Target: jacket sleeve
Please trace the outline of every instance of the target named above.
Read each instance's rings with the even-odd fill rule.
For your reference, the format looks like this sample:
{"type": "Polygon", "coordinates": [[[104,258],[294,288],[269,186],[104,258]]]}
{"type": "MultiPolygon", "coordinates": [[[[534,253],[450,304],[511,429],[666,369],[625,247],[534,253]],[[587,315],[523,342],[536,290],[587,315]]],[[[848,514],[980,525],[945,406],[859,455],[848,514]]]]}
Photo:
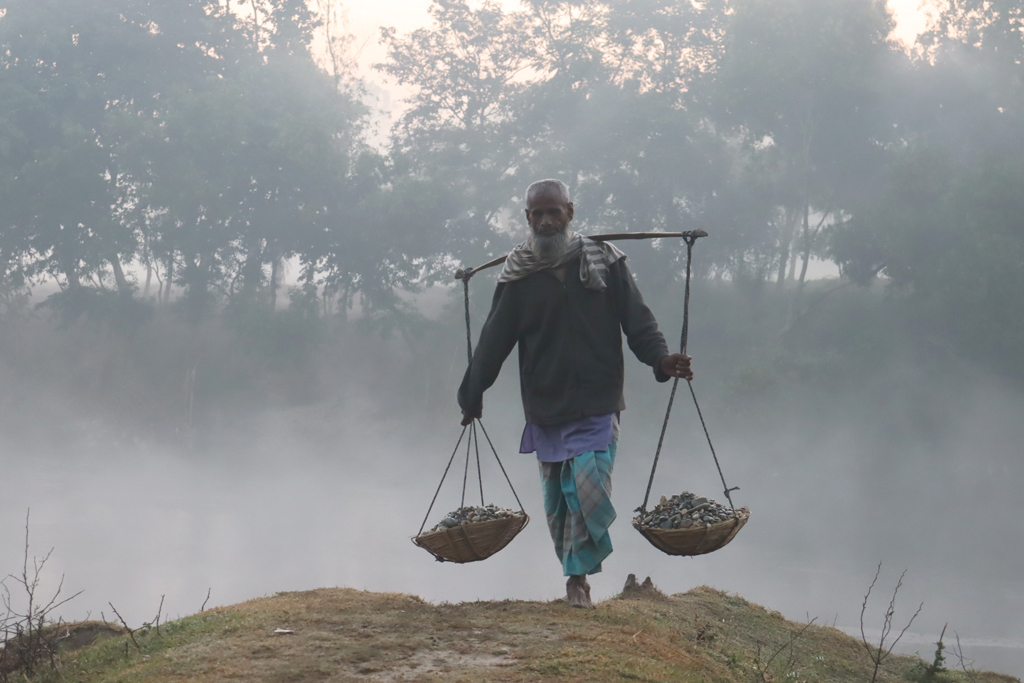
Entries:
{"type": "Polygon", "coordinates": [[[499,283],[495,290],[491,309],[485,322],[470,364],[458,392],[458,402],[463,411],[472,416],[480,416],[482,409],[482,394],[491,387],[497,378],[503,363],[518,341],[520,316],[514,291],[510,291],[506,283],[499,283]]]}
{"type": "Polygon", "coordinates": [[[653,367],[655,377],[658,382],[666,382],[670,377],[660,370],[660,360],[669,354],[667,343],[650,309],[646,304],[624,259],[621,259],[610,270],[614,275],[619,292],[621,327],[626,336],[629,348],[640,361],[653,367]]]}

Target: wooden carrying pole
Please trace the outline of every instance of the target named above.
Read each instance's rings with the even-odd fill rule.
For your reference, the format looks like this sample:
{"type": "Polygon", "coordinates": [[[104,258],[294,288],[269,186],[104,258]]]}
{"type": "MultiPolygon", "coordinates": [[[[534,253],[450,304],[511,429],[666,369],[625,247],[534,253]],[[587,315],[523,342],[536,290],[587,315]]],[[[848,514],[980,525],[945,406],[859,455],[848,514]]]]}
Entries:
{"type": "MultiPolygon", "coordinates": [[[[705,231],[698,229],[684,232],[650,232],[616,233],[588,236],[592,240],[601,242],[606,241],[672,238],[693,239],[708,236],[705,231]]],[[[501,256],[485,263],[475,268],[457,270],[454,276],[458,281],[467,279],[479,271],[502,264],[508,256],[501,256]]]]}

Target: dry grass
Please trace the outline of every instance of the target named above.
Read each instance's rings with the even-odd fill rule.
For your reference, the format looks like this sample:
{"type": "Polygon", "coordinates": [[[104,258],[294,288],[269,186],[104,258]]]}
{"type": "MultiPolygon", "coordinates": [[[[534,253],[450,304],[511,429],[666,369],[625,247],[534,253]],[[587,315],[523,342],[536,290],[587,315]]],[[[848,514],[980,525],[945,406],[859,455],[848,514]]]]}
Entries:
{"type": "MultiPolygon", "coordinates": [[[[126,646],[125,637],[115,637],[64,655],[60,674],[48,672],[35,680],[86,683],[117,683],[181,681],[270,683],[440,681],[449,683],[489,681],[515,683],[543,680],[604,683],[613,681],[748,682],[757,680],[758,667],[802,626],[740,598],[705,587],[663,600],[608,600],[593,611],[572,610],[563,602],[490,602],[432,605],[412,596],[334,589],[282,594],[209,611],[161,626],[162,634],[137,635],[142,651],[126,646]],[[294,635],[274,635],[276,628],[292,629],[294,635]]],[[[870,679],[870,662],[858,642],[833,628],[812,626],[766,670],[764,680],[860,682],[870,679]]],[[[918,659],[892,657],[880,681],[899,682],[918,659]]],[[[978,683],[1010,682],[1017,679],[993,674],[976,675],[978,683]]],[[[968,680],[951,675],[949,681],[968,680]]]]}

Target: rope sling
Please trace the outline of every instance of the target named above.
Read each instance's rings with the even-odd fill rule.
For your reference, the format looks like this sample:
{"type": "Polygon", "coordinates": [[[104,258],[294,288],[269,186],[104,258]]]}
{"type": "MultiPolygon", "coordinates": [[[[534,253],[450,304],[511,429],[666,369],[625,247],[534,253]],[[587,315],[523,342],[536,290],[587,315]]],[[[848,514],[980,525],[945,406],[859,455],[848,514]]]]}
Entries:
{"type": "MultiPolygon", "coordinates": [[[[468,562],[485,559],[507,545],[528,523],[529,519],[499,456],[480,418],[474,418],[468,425],[464,425],[417,534],[412,541],[432,553],[437,561],[468,562]],[[475,452],[475,458],[481,506],[485,506],[477,424],[483,434],[519,507],[521,524],[506,524],[494,534],[475,534],[479,537],[474,542],[473,533],[488,526],[498,528],[504,520],[495,520],[467,525],[463,524],[444,531],[423,533],[439,494],[465,438],[466,446],[460,508],[465,507],[471,457],[475,452]]],[[[684,304],[684,315],[681,343],[682,352],[686,354],[688,327],[692,250],[696,239],[708,235],[702,229],[682,232],[619,233],[590,236],[595,241],[650,239],[680,237],[687,243],[687,265],[684,304]]],[[[476,268],[459,269],[454,277],[463,283],[464,314],[466,330],[467,362],[472,363],[472,347],[469,290],[469,281],[477,272],[504,263],[506,256],[501,256],[476,268]]],[[[673,383],[667,411],[664,419],[644,502],[636,511],[645,513],[678,384],[677,377],[673,383]]],[[[724,478],[691,383],[687,381],[724,487],[726,496],[733,510],[731,492],[724,478]]],[[[650,541],[666,552],[670,552],[648,537],[650,541]]]]}
{"type": "MultiPolygon", "coordinates": [[[[480,418],[474,418],[469,424],[464,426],[442,476],[420,528],[413,541],[417,545],[426,549],[440,562],[448,561],[462,563],[485,559],[507,545],[528,523],[529,519],[496,449],[480,418]],[[484,436],[519,507],[521,524],[514,518],[501,519],[454,527],[443,533],[427,534],[438,538],[430,539],[425,538],[423,532],[441,489],[462,443],[466,438],[466,452],[460,504],[460,509],[465,507],[471,456],[471,452],[475,453],[481,507],[486,505],[484,492],[477,424],[484,436]],[[438,541],[431,545],[430,540],[438,541]]],[[[463,283],[465,325],[466,329],[467,362],[471,364],[473,351],[472,347],[469,290],[469,282],[475,271],[471,269],[457,271],[456,277],[463,283]]]]}
{"type": "MultiPolygon", "coordinates": [[[[636,521],[633,526],[657,548],[671,555],[693,556],[714,551],[729,543],[744,525],[749,517],[749,511],[744,508],[736,510],[731,493],[740,487],[728,487],[691,381],[687,379],[687,384],[723,487],[723,492],[734,518],[717,524],[696,528],[663,530],[640,526],[636,521]]],[[[659,461],[680,378],[674,378],[643,502],[635,511],[642,517],[646,512],[656,471],[659,461]]],[[[694,233],[683,238],[687,246],[686,274],[685,279],[683,320],[680,341],[681,353],[686,354],[688,345],[690,292],[692,269],[692,252],[697,238],[707,235],[694,233]]]]}
{"type": "MultiPolygon", "coordinates": [[[[652,468],[643,503],[635,511],[642,514],[647,512],[647,506],[662,448],[679,382],[679,378],[674,378],[665,416],[662,424],[652,468]]],[[[702,235],[696,235],[684,238],[687,245],[687,263],[684,294],[684,310],[680,346],[682,355],[687,353],[688,339],[692,250],[697,238],[702,235]]],[[[731,493],[740,487],[728,487],[701,410],[695,394],[691,380],[686,380],[692,398],[724,489],[724,494],[729,503],[731,509],[735,514],[735,507],[732,500],[731,493]]]]}

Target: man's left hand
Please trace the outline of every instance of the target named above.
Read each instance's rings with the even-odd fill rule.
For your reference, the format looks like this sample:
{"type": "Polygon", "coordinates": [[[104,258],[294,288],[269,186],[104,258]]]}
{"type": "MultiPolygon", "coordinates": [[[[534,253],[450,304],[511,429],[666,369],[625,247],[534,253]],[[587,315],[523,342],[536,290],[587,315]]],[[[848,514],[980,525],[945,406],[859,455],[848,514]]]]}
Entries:
{"type": "Polygon", "coordinates": [[[691,368],[692,357],[681,353],[676,353],[663,357],[660,362],[660,368],[663,373],[671,377],[683,379],[688,381],[693,379],[693,372],[691,368]]]}

